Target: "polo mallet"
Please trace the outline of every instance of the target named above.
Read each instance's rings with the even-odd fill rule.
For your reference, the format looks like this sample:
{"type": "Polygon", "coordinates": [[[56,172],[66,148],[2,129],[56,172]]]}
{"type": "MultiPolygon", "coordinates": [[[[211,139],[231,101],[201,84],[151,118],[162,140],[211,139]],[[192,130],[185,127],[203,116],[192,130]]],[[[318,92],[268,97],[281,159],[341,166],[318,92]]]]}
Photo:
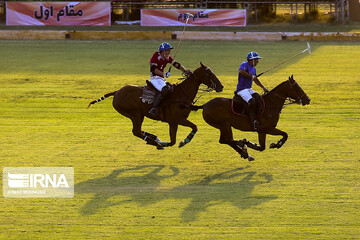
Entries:
{"type": "MultiPolygon", "coordinates": [[[[180,44],[183,38],[186,27],[190,18],[190,17],[194,17],[195,16],[189,13],[185,13],[186,19],[186,21],[182,32],[181,37],[178,43],[173,59],[175,60],[175,58],[179,49],[180,44]]],[[[170,65],[168,72],[172,71],[171,70],[172,65],[171,67],[170,65]]]]}
{"type": "Polygon", "coordinates": [[[307,49],[304,50],[288,59],[270,68],[256,76],[258,77],[267,72],[279,66],[280,65],[285,63],[298,56],[306,52],[309,52],[307,53],[311,54],[311,50],[310,45],[307,41],[307,49]]]}

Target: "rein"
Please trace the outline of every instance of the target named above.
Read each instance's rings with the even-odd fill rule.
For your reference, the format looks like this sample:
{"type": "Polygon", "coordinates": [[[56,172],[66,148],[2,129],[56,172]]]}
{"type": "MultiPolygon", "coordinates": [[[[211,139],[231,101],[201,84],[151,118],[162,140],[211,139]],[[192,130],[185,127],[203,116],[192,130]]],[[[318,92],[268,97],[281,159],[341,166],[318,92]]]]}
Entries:
{"type": "MultiPolygon", "coordinates": [[[[197,97],[193,100],[192,104],[194,104],[203,96],[207,93],[214,91],[216,89],[216,85],[210,77],[211,85],[211,87],[209,87],[206,89],[200,88],[200,86],[199,85],[198,91],[199,91],[203,92],[197,97]]],[[[191,76],[186,76],[183,72],[183,77],[177,79],[180,81],[176,84],[180,86],[181,86],[182,91],[186,94],[185,95],[189,97],[189,96],[184,88],[180,85],[178,84],[189,78],[191,76]]],[[[207,71],[210,68],[206,68],[207,71]]],[[[208,73],[205,74],[209,75],[208,73]]]]}
{"type": "Polygon", "coordinates": [[[203,89],[199,88],[200,89],[198,90],[203,92],[197,97],[195,99],[192,104],[194,104],[203,96],[207,93],[211,92],[215,89],[208,87],[207,89],[203,89]]]}
{"type": "MultiPolygon", "coordinates": [[[[212,77],[209,78],[211,82],[211,86],[207,86],[209,87],[207,89],[203,89],[199,87],[198,91],[202,91],[202,93],[194,100],[192,104],[194,104],[203,96],[207,93],[214,91],[216,88],[216,83],[214,83],[212,79],[210,78],[212,77]]],[[[207,70],[209,70],[208,66],[206,69],[207,70]]],[[[208,75],[210,75],[207,72],[205,73],[208,75]]]]}
{"type": "Polygon", "coordinates": [[[285,101],[290,101],[287,103],[285,103],[281,106],[269,106],[267,107],[274,108],[279,107],[284,108],[289,105],[296,104],[298,104],[298,102],[305,94],[305,92],[302,96],[298,96],[297,92],[296,94],[298,99],[292,99],[290,96],[290,94],[294,86],[298,86],[298,84],[295,80],[293,85],[290,80],[290,79],[286,82],[289,82],[290,86],[289,93],[288,92],[288,97],[284,97],[276,93],[272,92],[270,92],[268,93],[271,99],[271,97],[270,93],[271,93],[277,97],[284,100],[285,101]]]}

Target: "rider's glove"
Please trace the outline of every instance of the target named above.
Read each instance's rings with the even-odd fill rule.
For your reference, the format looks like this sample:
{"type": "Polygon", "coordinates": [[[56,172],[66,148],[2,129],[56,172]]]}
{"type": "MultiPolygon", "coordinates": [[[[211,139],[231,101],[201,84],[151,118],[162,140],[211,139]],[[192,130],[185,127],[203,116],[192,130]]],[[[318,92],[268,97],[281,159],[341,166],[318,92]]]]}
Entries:
{"type": "Polygon", "coordinates": [[[191,70],[187,70],[184,72],[185,76],[194,77],[194,75],[192,71],[191,70]]]}
{"type": "Polygon", "coordinates": [[[167,72],[163,74],[164,78],[167,78],[171,76],[171,73],[169,72],[167,72]]]}

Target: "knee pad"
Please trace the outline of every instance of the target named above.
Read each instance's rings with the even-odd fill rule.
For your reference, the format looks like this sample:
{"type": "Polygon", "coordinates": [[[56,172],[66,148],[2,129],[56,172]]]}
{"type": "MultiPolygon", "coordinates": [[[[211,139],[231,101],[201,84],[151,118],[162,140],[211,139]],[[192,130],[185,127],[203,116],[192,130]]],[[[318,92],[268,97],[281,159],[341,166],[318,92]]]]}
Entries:
{"type": "Polygon", "coordinates": [[[255,110],[256,108],[256,102],[254,98],[251,98],[248,102],[248,106],[250,109],[255,110]]]}
{"type": "Polygon", "coordinates": [[[253,98],[251,98],[248,102],[249,106],[250,105],[256,104],[255,99],[253,98]]]}
{"type": "Polygon", "coordinates": [[[165,97],[169,95],[170,94],[172,90],[171,91],[171,86],[167,85],[163,87],[161,91],[161,95],[165,97]]]}
{"type": "Polygon", "coordinates": [[[255,92],[255,93],[252,94],[252,97],[257,101],[255,102],[259,102],[259,104],[262,100],[260,99],[262,99],[260,94],[255,92]]]}

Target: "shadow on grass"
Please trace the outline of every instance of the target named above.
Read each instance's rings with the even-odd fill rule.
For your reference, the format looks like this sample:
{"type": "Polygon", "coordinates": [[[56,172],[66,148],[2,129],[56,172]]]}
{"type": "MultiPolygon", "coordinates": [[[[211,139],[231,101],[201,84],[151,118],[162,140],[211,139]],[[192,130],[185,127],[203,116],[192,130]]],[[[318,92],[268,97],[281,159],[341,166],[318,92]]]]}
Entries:
{"type": "Polygon", "coordinates": [[[87,193],[95,194],[93,198],[82,207],[81,212],[84,216],[94,214],[103,209],[122,204],[130,204],[137,203],[140,207],[152,204],[168,199],[175,199],[190,200],[189,204],[180,215],[185,222],[195,221],[200,213],[206,211],[208,207],[229,202],[240,209],[247,209],[260,204],[276,199],[278,196],[271,195],[261,196],[252,194],[254,188],[258,185],[270,183],[272,180],[272,176],[266,173],[258,174],[254,171],[247,171],[251,167],[237,168],[206,177],[200,181],[170,189],[163,189],[161,186],[161,181],[167,178],[176,177],[179,173],[179,169],[171,166],[167,167],[163,165],[145,165],[131,168],[115,170],[109,175],[105,177],[82,182],[75,185],[76,194],[87,193]],[[114,200],[114,199],[124,198],[124,200],[114,200]]]}

